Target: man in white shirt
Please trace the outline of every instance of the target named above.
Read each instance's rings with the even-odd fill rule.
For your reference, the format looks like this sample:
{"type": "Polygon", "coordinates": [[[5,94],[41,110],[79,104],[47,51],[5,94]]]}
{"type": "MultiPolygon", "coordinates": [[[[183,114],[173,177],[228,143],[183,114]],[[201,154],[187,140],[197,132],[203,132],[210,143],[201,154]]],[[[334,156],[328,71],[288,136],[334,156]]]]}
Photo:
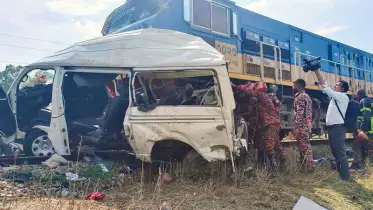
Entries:
{"type": "Polygon", "coordinates": [[[349,102],[349,98],[346,93],[349,89],[349,86],[347,82],[342,80],[336,83],[334,90],[329,87],[323,78],[319,70],[314,70],[315,73],[322,88],[322,91],[330,97],[330,101],[327,112],[326,119],[326,125],[328,130],[328,134],[330,145],[330,147],[336,162],[338,171],[340,175],[343,180],[350,180],[349,167],[346,154],[345,143],[346,129],[344,125],[344,120],[349,102]],[[339,106],[340,112],[338,109],[339,106]]]}

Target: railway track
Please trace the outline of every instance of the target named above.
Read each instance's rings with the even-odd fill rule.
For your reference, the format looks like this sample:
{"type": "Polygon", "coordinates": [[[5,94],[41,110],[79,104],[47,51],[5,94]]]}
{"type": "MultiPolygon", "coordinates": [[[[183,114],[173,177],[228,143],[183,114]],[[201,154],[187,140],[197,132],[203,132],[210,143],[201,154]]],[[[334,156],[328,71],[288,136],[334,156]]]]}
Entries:
{"type": "MultiPolygon", "coordinates": [[[[40,157],[32,156],[19,155],[15,156],[4,156],[0,157],[0,164],[9,165],[26,165],[41,164],[41,162],[45,161],[50,157],[40,157]]],[[[107,159],[111,159],[117,161],[121,161],[128,160],[136,158],[134,154],[126,150],[111,150],[109,151],[97,151],[96,154],[107,159]]],[[[311,145],[315,146],[320,145],[328,145],[328,139],[311,139],[311,145]]],[[[284,140],[280,142],[284,147],[295,146],[298,142],[295,140],[284,140]]],[[[62,156],[66,159],[74,162],[79,160],[83,157],[79,157],[76,155],[70,155],[66,156],[62,156]]],[[[353,139],[351,138],[347,138],[346,141],[347,144],[351,143],[353,139]]]]}

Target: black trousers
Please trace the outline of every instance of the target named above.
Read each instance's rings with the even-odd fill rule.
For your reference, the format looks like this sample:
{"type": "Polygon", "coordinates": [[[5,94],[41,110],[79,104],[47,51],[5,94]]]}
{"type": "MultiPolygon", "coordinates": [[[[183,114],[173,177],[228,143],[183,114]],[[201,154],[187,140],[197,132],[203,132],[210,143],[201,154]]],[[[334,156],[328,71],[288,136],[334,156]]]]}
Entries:
{"type": "Polygon", "coordinates": [[[334,125],[332,126],[328,126],[328,133],[330,145],[331,150],[336,162],[338,171],[340,175],[340,176],[343,180],[347,180],[350,179],[348,160],[347,159],[345,145],[346,129],[344,125],[334,125]]]}

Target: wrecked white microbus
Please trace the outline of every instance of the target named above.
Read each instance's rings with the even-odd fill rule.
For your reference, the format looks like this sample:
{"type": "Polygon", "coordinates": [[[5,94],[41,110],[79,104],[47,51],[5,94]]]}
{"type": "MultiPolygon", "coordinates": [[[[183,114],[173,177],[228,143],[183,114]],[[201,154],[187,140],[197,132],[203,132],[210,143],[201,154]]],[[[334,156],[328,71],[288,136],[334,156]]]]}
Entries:
{"type": "Polygon", "coordinates": [[[61,155],[70,155],[79,143],[91,145],[101,149],[119,149],[118,142],[128,144],[137,157],[144,161],[150,162],[155,159],[170,157],[181,160],[189,150],[195,150],[208,161],[223,160],[238,156],[246,141],[236,134],[234,110],[235,102],[227,70],[227,64],[222,54],[198,37],[174,31],[157,29],[144,29],[97,38],[76,44],[26,67],[14,82],[8,93],[0,92],[2,114],[0,127],[3,144],[9,145],[17,139],[23,139],[23,148],[26,155],[47,156],[56,152],[61,155]]]}

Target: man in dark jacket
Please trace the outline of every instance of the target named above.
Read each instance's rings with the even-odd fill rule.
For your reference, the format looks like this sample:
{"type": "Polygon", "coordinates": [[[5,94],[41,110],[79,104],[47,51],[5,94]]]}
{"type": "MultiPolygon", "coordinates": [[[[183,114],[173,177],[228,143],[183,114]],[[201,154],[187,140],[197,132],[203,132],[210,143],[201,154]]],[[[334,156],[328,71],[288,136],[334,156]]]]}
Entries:
{"type": "MultiPolygon", "coordinates": [[[[372,108],[373,100],[368,97],[364,89],[359,89],[358,91],[357,89],[355,96],[360,105],[360,113],[358,119],[359,126],[358,126],[360,131],[363,131],[371,140],[373,137],[373,128],[371,124],[372,122],[373,117],[372,108]]],[[[372,155],[373,149],[372,144],[371,146],[369,142],[364,141],[360,141],[355,138],[356,139],[353,146],[353,149],[355,153],[354,161],[351,167],[351,168],[358,169],[364,166],[365,165],[365,161],[369,155],[372,155]]],[[[355,134],[356,138],[357,134],[355,134]]]]}

